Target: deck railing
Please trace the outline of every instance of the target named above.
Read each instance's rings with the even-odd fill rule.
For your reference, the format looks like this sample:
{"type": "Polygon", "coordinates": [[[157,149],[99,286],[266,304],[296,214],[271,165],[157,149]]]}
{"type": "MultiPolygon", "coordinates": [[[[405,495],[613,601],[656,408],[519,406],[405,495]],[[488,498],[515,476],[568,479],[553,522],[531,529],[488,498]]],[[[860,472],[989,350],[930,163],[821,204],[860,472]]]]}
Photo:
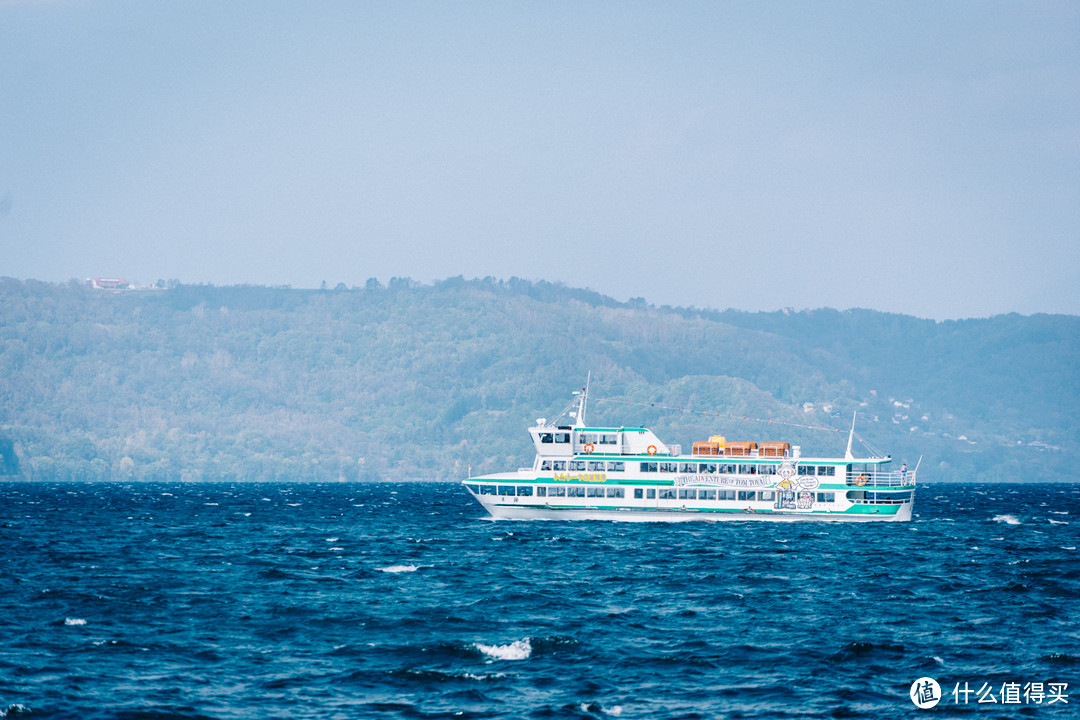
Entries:
{"type": "Polygon", "coordinates": [[[874,471],[852,472],[847,475],[846,482],[847,486],[872,488],[887,487],[914,487],[916,483],[916,472],[910,471],[874,471]]]}

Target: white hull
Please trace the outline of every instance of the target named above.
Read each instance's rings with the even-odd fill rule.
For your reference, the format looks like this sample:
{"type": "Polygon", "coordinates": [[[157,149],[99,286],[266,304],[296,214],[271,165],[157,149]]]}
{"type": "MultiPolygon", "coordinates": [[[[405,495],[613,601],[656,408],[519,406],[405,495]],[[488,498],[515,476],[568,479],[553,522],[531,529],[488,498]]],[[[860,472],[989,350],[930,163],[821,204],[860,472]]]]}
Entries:
{"type": "Polygon", "coordinates": [[[663,509],[608,508],[598,507],[575,508],[548,506],[525,506],[480,501],[494,520],[551,520],[555,521],[582,520],[601,520],[623,522],[695,522],[754,521],[777,522],[900,522],[911,521],[912,503],[902,505],[894,515],[873,510],[856,514],[840,512],[788,512],[702,509],[698,510],[677,508],[663,509]]]}

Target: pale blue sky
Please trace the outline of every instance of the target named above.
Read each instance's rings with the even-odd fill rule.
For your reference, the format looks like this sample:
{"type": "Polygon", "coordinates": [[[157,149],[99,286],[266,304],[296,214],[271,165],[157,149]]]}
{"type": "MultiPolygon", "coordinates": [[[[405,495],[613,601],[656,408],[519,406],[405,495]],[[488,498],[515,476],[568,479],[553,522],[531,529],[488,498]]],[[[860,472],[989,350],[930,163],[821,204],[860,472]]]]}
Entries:
{"type": "Polygon", "coordinates": [[[56,281],[95,276],[312,287],[402,276],[425,282],[452,276],[542,279],[662,304],[754,310],[863,307],[941,319],[1014,312],[1080,312],[1080,2],[138,2],[0,2],[0,275],[56,281]]]}

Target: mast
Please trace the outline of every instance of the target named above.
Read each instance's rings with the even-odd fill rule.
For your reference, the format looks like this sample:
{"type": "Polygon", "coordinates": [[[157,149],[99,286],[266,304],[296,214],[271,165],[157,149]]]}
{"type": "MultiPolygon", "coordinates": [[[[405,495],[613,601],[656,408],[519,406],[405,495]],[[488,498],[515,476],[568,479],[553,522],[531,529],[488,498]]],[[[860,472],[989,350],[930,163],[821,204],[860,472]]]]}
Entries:
{"type": "Polygon", "coordinates": [[[845,460],[849,462],[853,461],[854,459],[852,452],[852,447],[854,432],[855,422],[857,411],[853,411],[853,418],[846,449],[845,456],[845,460]]]}
{"type": "Polygon", "coordinates": [[[585,427],[585,415],[587,402],[588,390],[591,379],[591,370],[587,376],[587,382],[585,387],[580,392],[575,394],[579,395],[578,402],[578,409],[575,416],[574,428],[585,427]]]}

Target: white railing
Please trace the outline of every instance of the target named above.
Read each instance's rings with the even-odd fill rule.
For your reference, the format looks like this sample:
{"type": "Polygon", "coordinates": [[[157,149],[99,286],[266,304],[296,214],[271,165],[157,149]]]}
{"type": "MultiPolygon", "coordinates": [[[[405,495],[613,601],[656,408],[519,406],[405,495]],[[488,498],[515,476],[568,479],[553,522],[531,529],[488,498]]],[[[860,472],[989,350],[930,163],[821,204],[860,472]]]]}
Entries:
{"type": "Polygon", "coordinates": [[[846,485],[854,487],[878,488],[883,487],[914,487],[916,483],[916,473],[912,471],[866,471],[849,473],[846,479],[846,485]]]}

